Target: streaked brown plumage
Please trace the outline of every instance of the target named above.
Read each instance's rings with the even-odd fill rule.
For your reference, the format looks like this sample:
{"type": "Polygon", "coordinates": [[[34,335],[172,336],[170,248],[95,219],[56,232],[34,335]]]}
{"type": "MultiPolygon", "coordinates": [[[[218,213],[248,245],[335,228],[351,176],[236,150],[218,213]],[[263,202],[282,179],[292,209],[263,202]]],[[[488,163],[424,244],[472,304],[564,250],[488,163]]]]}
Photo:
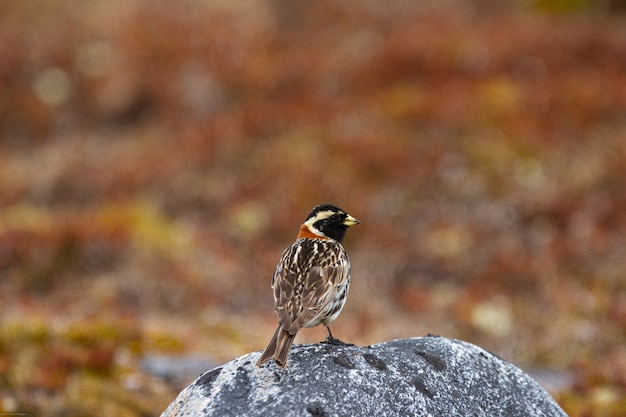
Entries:
{"type": "Polygon", "coordinates": [[[315,327],[321,323],[327,327],[329,333],[328,342],[340,342],[333,337],[329,327],[330,323],[336,319],[345,304],[350,282],[350,264],[349,259],[341,243],[348,227],[360,222],[342,210],[330,204],[315,206],[301,227],[296,241],[284,251],[278,264],[272,280],[272,286],[274,294],[275,311],[279,319],[279,325],[270,342],[256,364],[258,366],[273,358],[278,366],[285,368],[289,352],[298,331],[304,327],[315,327]]]}

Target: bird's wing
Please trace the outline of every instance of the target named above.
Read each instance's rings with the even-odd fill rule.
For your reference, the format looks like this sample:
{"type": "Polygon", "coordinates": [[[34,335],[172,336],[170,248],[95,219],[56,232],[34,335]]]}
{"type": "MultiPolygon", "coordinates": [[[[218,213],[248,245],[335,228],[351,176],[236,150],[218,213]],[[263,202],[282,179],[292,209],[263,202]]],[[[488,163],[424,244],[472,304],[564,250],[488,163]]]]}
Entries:
{"type": "Polygon", "coordinates": [[[323,267],[319,266],[312,267],[303,282],[300,295],[295,295],[298,275],[294,272],[278,268],[273,279],[273,284],[275,300],[275,308],[282,327],[290,333],[294,334],[307,324],[329,304],[333,301],[337,293],[337,288],[343,285],[349,274],[348,258],[342,257],[334,264],[323,267]]]}
{"type": "Polygon", "coordinates": [[[305,326],[331,303],[337,295],[340,287],[344,284],[349,272],[347,263],[343,262],[338,262],[336,264],[321,268],[312,268],[305,281],[305,287],[303,291],[302,304],[302,312],[298,317],[295,324],[300,328],[305,326]]]}
{"type": "Polygon", "coordinates": [[[298,274],[295,272],[285,268],[283,260],[285,257],[285,252],[282,257],[272,278],[271,286],[274,293],[274,299],[275,311],[283,328],[287,329],[291,324],[292,318],[292,312],[297,306],[294,305],[294,295],[298,274]]]}

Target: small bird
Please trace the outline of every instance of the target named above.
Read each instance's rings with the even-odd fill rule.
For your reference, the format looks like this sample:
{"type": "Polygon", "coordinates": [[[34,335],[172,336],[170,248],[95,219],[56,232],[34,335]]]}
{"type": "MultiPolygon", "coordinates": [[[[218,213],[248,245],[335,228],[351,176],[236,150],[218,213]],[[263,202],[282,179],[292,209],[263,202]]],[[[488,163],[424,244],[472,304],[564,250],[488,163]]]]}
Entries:
{"type": "Polygon", "coordinates": [[[273,358],[277,365],[282,368],[286,367],[289,352],[297,332],[304,327],[315,327],[321,323],[327,328],[329,335],[326,339],[327,343],[344,344],[332,335],[329,326],[339,315],[346,301],[350,282],[350,262],[346,252],[341,243],[349,226],[359,224],[358,220],[339,208],[330,204],[315,206],[302,225],[295,242],[283,252],[272,279],[275,311],[279,319],[278,328],[256,365],[257,367],[273,358]]]}

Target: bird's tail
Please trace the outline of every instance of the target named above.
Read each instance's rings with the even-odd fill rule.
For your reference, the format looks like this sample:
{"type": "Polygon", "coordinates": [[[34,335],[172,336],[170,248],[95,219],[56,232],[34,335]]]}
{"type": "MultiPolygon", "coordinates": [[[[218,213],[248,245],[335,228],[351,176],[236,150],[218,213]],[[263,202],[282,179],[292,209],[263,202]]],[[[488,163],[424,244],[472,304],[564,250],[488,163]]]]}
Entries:
{"type": "Polygon", "coordinates": [[[277,329],[265,350],[255,365],[259,366],[273,358],[277,365],[282,368],[286,367],[289,352],[293,343],[295,336],[289,333],[279,324],[277,329]]]}

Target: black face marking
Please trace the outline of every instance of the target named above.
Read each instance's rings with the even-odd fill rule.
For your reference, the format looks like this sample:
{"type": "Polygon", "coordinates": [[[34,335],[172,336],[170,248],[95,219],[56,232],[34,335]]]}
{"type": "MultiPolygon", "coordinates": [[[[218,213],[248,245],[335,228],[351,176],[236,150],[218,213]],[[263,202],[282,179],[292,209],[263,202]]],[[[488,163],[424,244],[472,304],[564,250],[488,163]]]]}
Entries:
{"type": "Polygon", "coordinates": [[[314,221],[311,226],[327,237],[336,240],[337,242],[341,242],[348,228],[344,223],[349,214],[335,206],[328,204],[324,204],[315,207],[311,213],[310,213],[305,222],[314,221]]]}
{"type": "Polygon", "coordinates": [[[343,239],[348,228],[349,227],[342,223],[346,220],[346,216],[345,212],[340,214],[335,214],[328,218],[318,221],[313,225],[326,236],[337,241],[338,242],[342,242],[343,239]]]}

